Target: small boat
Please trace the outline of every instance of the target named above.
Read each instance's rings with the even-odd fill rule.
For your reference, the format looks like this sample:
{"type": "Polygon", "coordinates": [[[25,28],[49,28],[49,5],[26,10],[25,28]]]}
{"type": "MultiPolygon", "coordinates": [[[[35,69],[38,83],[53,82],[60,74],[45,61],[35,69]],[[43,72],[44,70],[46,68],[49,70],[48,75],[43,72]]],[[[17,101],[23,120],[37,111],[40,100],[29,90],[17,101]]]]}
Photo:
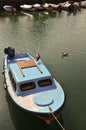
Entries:
{"type": "Polygon", "coordinates": [[[20,5],[20,8],[25,11],[30,11],[34,10],[33,6],[32,5],[24,4],[25,5],[20,5]]]}
{"type": "Polygon", "coordinates": [[[86,8],[86,1],[81,1],[80,4],[81,9],[82,8],[86,8]]]}
{"type": "Polygon", "coordinates": [[[64,10],[68,10],[71,4],[67,1],[65,2],[60,4],[62,9],[64,10]]]}
{"type": "Polygon", "coordinates": [[[41,4],[37,4],[37,3],[32,6],[35,8],[37,8],[41,6],[41,4]]]}
{"type": "Polygon", "coordinates": [[[4,86],[11,98],[16,105],[23,110],[27,111],[30,114],[34,115],[34,119],[35,121],[35,117],[49,124],[56,119],[58,119],[64,106],[65,102],[65,94],[62,87],[61,86],[51,74],[40,58],[40,56],[35,58],[30,54],[25,52],[25,53],[16,54],[14,49],[10,47],[4,49],[5,54],[4,59],[3,69],[4,81],[4,86]]]}
{"type": "Polygon", "coordinates": [[[79,9],[79,5],[78,2],[70,1],[65,1],[67,2],[61,3],[61,5],[62,9],[70,12],[74,12],[78,10],[76,9],[79,9]]]}
{"type": "Polygon", "coordinates": [[[10,5],[4,5],[3,8],[5,11],[10,12],[16,12],[16,8],[10,5]]]}

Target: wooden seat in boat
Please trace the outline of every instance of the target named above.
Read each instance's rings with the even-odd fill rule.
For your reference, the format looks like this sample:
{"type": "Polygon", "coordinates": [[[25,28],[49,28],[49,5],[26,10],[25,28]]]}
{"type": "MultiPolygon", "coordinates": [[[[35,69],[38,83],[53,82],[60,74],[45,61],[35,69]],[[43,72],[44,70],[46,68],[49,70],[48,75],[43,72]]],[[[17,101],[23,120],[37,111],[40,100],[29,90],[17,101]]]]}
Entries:
{"type": "Polygon", "coordinates": [[[25,77],[25,75],[22,70],[22,69],[32,67],[37,67],[40,72],[42,73],[41,69],[39,67],[34,61],[35,60],[25,60],[21,61],[18,61],[17,64],[23,76],[25,77]]]}

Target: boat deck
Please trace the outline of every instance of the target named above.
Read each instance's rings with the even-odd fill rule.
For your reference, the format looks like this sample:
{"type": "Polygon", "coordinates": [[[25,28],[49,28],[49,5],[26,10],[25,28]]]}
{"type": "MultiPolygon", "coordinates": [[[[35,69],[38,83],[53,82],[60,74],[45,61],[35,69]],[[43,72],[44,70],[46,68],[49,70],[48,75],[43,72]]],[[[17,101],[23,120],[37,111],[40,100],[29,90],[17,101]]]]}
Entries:
{"type": "Polygon", "coordinates": [[[50,77],[51,75],[47,68],[45,66],[41,61],[42,60],[37,61],[37,63],[34,59],[30,59],[32,58],[26,55],[26,57],[22,55],[24,57],[22,58],[24,59],[20,60],[22,57],[18,60],[18,56],[15,57],[15,59],[10,59],[8,60],[9,68],[11,71],[17,83],[20,82],[22,82],[32,80],[41,78],[46,77],[50,77]]]}

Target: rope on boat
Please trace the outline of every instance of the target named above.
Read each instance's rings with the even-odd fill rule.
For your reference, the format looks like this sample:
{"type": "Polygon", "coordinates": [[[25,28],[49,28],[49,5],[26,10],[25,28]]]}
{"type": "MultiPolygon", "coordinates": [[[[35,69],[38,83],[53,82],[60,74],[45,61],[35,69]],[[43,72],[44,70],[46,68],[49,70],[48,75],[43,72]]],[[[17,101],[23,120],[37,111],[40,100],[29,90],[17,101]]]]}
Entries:
{"type": "Polygon", "coordinates": [[[63,130],[65,130],[65,129],[56,117],[52,111],[52,110],[50,106],[48,106],[50,113],[53,117],[63,130]]]}

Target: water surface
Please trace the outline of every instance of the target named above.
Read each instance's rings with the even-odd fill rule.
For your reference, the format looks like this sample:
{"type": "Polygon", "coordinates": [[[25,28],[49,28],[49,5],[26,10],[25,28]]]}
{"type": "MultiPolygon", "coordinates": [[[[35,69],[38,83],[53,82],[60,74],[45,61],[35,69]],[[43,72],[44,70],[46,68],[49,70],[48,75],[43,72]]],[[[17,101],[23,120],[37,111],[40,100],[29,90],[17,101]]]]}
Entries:
{"type": "MultiPolygon", "coordinates": [[[[23,52],[30,52],[34,57],[37,50],[39,50],[41,57],[41,58],[57,81],[61,84],[65,92],[66,96],[66,104],[64,110],[62,111],[61,118],[61,122],[66,130],[86,130],[86,76],[86,10],[82,10],[75,14],[66,12],[58,13],[59,12],[48,14],[39,13],[31,14],[34,17],[27,16],[21,13],[16,14],[12,14],[1,12],[0,13],[0,50],[1,48],[0,55],[1,56],[0,63],[1,64],[0,71],[2,72],[3,61],[3,57],[4,55],[3,51],[5,47],[11,46],[16,49],[17,54],[18,53],[23,52]],[[62,53],[64,52],[68,52],[68,57],[66,57],[62,58],[62,53]]],[[[37,121],[34,126],[29,122],[27,114],[16,108],[17,107],[13,104],[12,104],[3,87],[3,77],[1,73],[0,76],[0,84],[1,82],[0,91],[0,130],[6,130],[4,129],[15,130],[26,130],[24,129],[31,130],[32,130],[36,128],[42,129],[41,128],[48,130],[62,130],[56,122],[49,127],[48,127],[43,123],[42,122],[39,126],[37,125],[36,127],[37,121]]],[[[34,120],[32,116],[30,120],[34,120]]]]}

